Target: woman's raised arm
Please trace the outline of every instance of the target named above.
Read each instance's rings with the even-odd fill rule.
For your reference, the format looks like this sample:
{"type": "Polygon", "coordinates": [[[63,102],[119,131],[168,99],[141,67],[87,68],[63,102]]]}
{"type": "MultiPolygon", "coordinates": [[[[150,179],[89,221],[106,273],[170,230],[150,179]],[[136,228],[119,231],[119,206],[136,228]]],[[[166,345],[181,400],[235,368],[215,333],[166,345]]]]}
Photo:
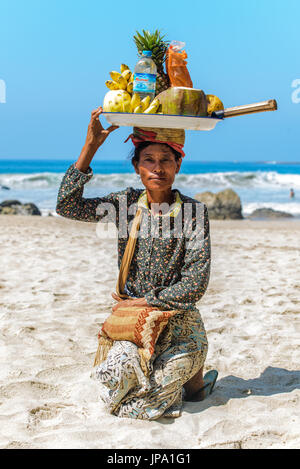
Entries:
{"type": "Polygon", "coordinates": [[[97,109],[92,111],[91,118],[88,128],[86,140],[78,160],[69,167],[64,176],[58,193],[56,211],[60,215],[67,218],[78,220],[95,222],[103,220],[117,223],[119,204],[118,205],[120,193],[112,193],[105,197],[89,198],[83,198],[84,185],[92,178],[93,174],[92,170],[90,166],[91,161],[99,147],[103,144],[107,137],[118,126],[111,126],[107,129],[103,128],[99,120],[99,115],[103,112],[101,106],[97,109]],[[107,207],[107,211],[99,211],[98,207],[101,203],[107,207]]]}
{"type": "Polygon", "coordinates": [[[91,119],[89,124],[85,143],[80,154],[79,158],[75,164],[76,168],[82,172],[86,173],[95,154],[99,148],[104,142],[110,133],[118,128],[118,126],[111,126],[106,129],[103,128],[99,118],[100,114],[104,111],[101,106],[91,112],[91,119]]]}

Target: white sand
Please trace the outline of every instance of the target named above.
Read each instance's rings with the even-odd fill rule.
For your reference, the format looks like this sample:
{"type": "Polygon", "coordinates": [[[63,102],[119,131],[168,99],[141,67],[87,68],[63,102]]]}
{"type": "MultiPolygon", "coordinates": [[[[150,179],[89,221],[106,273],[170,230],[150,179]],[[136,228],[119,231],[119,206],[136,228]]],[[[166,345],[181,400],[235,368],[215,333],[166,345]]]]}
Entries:
{"type": "Polygon", "coordinates": [[[110,293],[114,290],[117,274],[116,240],[97,239],[95,224],[50,217],[0,216],[1,261],[0,284],[1,346],[0,387],[0,448],[295,448],[300,446],[300,401],[299,300],[300,294],[299,255],[300,221],[211,221],[212,269],[209,287],[199,306],[208,333],[209,347],[206,369],[217,368],[220,376],[214,392],[205,402],[185,403],[182,416],[175,420],[143,421],[117,418],[108,414],[99,398],[97,382],[90,379],[91,367],[97,344],[97,333],[112,304],[110,293]]]}

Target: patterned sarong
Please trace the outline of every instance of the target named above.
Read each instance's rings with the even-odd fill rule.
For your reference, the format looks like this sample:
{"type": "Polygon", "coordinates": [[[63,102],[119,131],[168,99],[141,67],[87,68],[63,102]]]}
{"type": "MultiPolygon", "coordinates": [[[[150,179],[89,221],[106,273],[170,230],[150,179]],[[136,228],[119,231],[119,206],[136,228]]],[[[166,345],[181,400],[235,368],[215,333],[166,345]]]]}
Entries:
{"type": "Polygon", "coordinates": [[[105,403],[110,413],[120,417],[154,420],[162,416],[167,417],[177,417],[181,415],[183,386],[191,377],[195,375],[204,364],[207,352],[207,341],[206,334],[200,314],[193,311],[182,311],[171,318],[157,341],[150,365],[151,369],[148,378],[142,371],[137,345],[128,341],[115,341],[107,355],[107,359],[95,368],[95,377],[100,383],[100,397],[105,403]]]}

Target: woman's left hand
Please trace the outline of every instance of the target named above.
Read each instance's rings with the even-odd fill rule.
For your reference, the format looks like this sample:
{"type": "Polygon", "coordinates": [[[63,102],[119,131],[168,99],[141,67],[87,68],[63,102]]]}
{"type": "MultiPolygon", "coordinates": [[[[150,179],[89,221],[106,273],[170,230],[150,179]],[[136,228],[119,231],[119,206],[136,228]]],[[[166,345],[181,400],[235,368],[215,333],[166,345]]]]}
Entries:
{"type": "Polygon", "coordinates": [[[112,311],[115,312],[119,307],[138,306],[149,306],[145,298],[127,299],[123,299],[119,297],[116,293],[112,293],[112,295],[111,295],[117,302],[117,304],[112,307],[112,311]]]}

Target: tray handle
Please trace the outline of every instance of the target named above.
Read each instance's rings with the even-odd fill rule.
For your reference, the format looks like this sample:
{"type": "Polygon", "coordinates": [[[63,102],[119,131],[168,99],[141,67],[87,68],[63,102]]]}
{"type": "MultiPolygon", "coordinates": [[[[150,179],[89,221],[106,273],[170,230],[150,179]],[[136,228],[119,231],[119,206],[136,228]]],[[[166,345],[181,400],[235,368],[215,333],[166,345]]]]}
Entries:
{"type": "Polygon", "coordinates": [[[231,117],[261,112],[269,111],[273,111],[277,110],[277,103],[275,99],[271,99],[271,100],[245,105],[238,106],[230,108],[226,108],[225,110],[219,111],[212,114],[212,117],[224,118],[231,117]]]}

